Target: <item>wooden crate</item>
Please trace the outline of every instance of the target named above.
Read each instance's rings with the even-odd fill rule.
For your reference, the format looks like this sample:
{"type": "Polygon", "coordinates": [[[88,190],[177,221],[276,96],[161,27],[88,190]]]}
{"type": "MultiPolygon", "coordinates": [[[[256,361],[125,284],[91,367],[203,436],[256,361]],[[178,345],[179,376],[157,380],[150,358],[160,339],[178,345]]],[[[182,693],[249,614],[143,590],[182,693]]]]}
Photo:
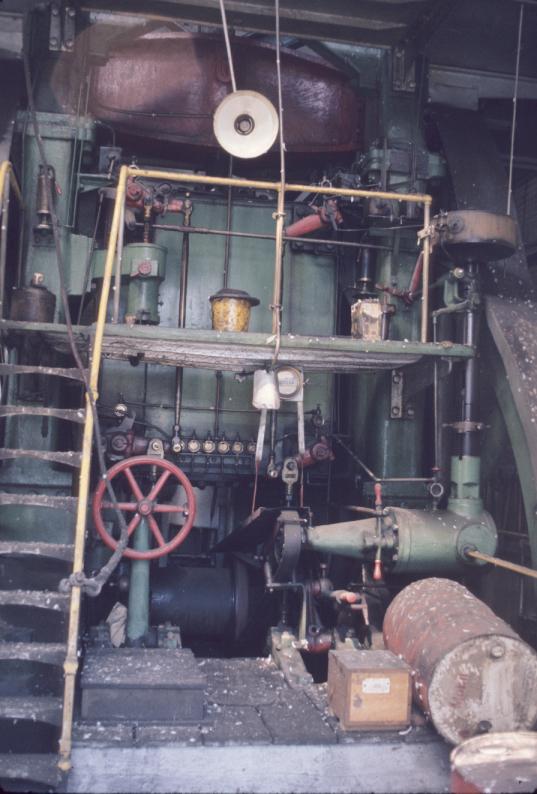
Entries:
{"type": "Polygon", "coordinates": [[[385,730],[405,728],[410,724],[411,694],[410,667],[388,650],[364,650],[346,649],[329,652],[328,677],[328,697],[330,706],[345,730],[385,730]]]}

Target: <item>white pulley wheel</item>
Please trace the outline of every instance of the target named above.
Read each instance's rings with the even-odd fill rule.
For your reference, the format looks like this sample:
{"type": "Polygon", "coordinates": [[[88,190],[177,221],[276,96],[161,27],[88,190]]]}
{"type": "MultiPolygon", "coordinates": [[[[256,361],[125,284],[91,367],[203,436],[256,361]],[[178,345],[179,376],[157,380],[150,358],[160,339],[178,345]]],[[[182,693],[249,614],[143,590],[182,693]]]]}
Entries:
{"type": "Polygon", "coordinates": [[[269,100],[259,93],[252,91],[237,91],[226,96],[216,109],[213,120],[213,126],[215,137],[222,148],[232,156],[246,159],[255,158],[267,152],[275,142],[278,133],[279,123],[277,111],[269,100]]]}

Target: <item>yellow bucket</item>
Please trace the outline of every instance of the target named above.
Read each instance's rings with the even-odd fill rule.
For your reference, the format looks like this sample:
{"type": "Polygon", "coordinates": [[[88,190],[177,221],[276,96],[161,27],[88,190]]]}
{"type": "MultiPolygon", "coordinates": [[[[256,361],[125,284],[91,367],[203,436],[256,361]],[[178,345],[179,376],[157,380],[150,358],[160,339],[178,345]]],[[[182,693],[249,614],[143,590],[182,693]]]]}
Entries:
{"type": "Polygon", "coordinates": [[[220,290],[209,298],[212,310],[212,326],[213,330],[221,331],[244,332],[248,330],[251,307],[259,304],[259,299],[251,296],[246,291],[230,288],[225,288],[220,290]]]}

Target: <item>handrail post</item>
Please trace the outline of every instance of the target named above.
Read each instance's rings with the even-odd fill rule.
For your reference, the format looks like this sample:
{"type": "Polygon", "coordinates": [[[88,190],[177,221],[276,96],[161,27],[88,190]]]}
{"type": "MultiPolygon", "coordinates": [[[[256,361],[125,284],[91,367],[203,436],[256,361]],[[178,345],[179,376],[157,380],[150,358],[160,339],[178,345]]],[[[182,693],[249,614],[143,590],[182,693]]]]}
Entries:
{"type": "MultiPolygon", "coordinates": [[[[103,336],[115,256],[125,195],[128,168],[124,165],[120,170],[109,241],[104,269],[103,282],[91,355],[89,379],[92,400],[96,402],[101,359],[103,336]]],[[[64,665],[65,677],[62,728],[59,751],[61,756],[58,765],[61,771],[67,772],[71,767],[72,729],[76,676],[78,669],[78,640],[81,598],[81,588],[75,585],[72,589],[71,595],[66,659],[64,665]]],[[[86,522],[90,483],[91,458],[94,424],[90,396],[86,393],[86,413],[82,446],[82,456],[79,480],[79,489],[75,529],[73,573],[83,572],[86,522]]]]}

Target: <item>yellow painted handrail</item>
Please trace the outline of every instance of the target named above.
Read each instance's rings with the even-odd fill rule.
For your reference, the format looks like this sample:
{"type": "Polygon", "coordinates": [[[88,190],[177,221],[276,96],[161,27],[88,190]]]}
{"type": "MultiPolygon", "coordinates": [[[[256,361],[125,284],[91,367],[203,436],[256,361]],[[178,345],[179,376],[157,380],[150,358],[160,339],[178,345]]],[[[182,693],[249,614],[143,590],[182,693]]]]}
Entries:
{"type": "MultiPolygon", "coordinates": [[[[63,771],[68,771],[71,765],[70,760],[72,740],[72,725],[76,676],[78,668],[78,642],[81,596],[80,586],[73,586],[71,594],[66,661],[64,665],[65,675],[62,732],[60,743],[60,755],[59,768],[63,771]]],[[[121,168],[110,235],[110,242],[105,263],[102,292],[98,312],[90,363],[89,383],[93,399],[96,402],[98,395],[97,390],[101,361],[102,345],[110,288],[122,206],[124,200],[127,175],[126,168],[121,168]]],[[[75,531],[73,573],[83,572],[86,523],[90,484],[90,474],[94,424],[89,395],[86,395],[86,408],[82,447],[82,454],[75,531]]]]}
{"type": "MultiPolygon", "coordinates": [[[[1,216],[0,237],[0,318],[4,316],[5,279],[6,275],[7,245],[7,240],[9,224],[10,186],[18,201],[22,215],[24,210],[22,194],[11,163],[10,161],[3,161],[0,165],[0,212],[1,216]]],[[[19,258],[22,254],[22,236],[25,224],[21,223],[19,237],[19,258]]]]}
{"type": "MultiPolygon", "coordinates": [[[[96,400],[105,322],[117,248],[120,243],[120,227],[124,205],[128,177],[133,177],[167,181],[270,190],[279,194],[289,192],[305,192],[359,198],[376,198],[401,202],[422,203],[424,207],[423,254],[423,293],[421,342],[427,342],[429,261],[430,255],[430,240],[428,235],[432,197],[427,194],[408,194],[392,192],[307,185],[264,181],[210,176],[122,166],[120,170],[107,252],[104,268],[102,289],[91,357],[89,381],[94,400],[96,400]]],[[[78,642],[81,596],[80,587],[74,585],[71,596],[66,660],[64,665],[65,681],[63,715],[59,768],[65,772],[71,768],[72,726],[76,676],[78,668],[78,642]]],[[[78,501],[75,531],[73,573],[83,572],[86,523],[90,483],[90,473],[94,426],[89,397],[86,395],[86,415],[83,438],[78,501]]],[[[279,291],[278,283],[281,277],[275,266],[275,291],[279,291]]]]}
{"type": "Polygon", "coordinates": [[[0,165],[0,197],[3,197],[6,184],[6,179],[9,177],[12,188],[21,206],[23,206],[23,199],[21,190],[10,161],[3,161],[0,165]]]}

